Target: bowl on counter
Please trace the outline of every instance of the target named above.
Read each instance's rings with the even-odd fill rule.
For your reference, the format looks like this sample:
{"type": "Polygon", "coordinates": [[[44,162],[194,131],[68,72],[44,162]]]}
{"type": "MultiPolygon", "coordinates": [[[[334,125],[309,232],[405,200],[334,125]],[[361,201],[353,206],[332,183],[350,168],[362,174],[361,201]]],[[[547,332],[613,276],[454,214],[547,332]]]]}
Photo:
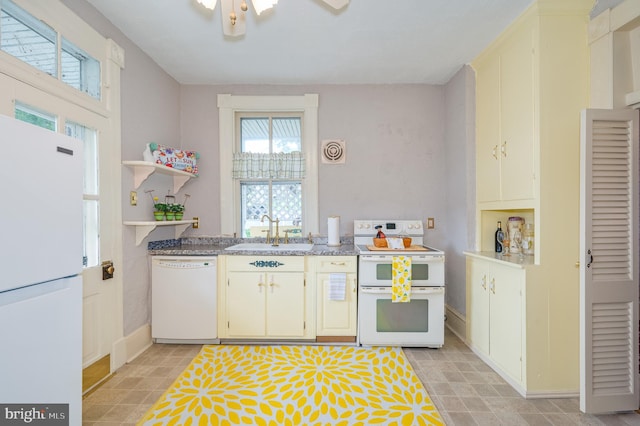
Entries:
{"type": "Polygon", "coordinates": [[[386,238],[373,238],[373,242],[375,247],[377,247],[382,248],[387,247],[387,243],[386,238]]]}

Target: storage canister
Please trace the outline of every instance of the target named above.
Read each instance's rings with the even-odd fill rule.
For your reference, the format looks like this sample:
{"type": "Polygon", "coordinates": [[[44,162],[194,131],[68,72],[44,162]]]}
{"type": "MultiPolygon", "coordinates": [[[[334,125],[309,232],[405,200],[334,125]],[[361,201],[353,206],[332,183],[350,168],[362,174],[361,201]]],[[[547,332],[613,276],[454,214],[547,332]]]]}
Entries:
{"type": "Polygon", "coordinates": [[[509,234],[510,244],[509,248],[511,253],[519,253],[520,251],[514,239],[515,232],[519,232],[522,238],[522,234],[524,226],[524,218],[515,216],[511,217],[510,218],[509,216],[507,229],[509,234]]]}

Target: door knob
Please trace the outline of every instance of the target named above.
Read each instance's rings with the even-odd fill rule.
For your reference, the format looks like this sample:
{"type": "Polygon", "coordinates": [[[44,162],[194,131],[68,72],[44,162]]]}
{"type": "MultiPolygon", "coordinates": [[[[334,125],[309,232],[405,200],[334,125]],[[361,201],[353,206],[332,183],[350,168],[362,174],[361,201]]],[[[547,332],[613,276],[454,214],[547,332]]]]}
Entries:
{"type": "Polygon", "coordinates": [[[105,280],[112,279],[115,269],[112,261],[104,261],[102,264],[102,280],[105,280]]]}

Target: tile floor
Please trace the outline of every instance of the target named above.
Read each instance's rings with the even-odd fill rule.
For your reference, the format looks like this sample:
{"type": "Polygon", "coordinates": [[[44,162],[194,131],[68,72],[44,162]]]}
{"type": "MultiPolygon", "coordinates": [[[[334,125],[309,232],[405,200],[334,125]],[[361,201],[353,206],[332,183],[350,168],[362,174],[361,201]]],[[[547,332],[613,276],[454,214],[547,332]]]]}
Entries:
{"type": "MultiPolygon", "coordinates": [[[[606,425],[619,426],[640,425],[640,415],[635,412],[615,415],[591,416],[580,413],[577,399],[546,399],[526,400],[521,397],[480,359],[457,337],[447,329],[444,348],[438,349],[407,348],[404,352],[428,391],[447,425],[606,425]]],[[[109,380],[83,399],[83,425],[133,425],[139,420],[199,352],[200,345],[154,345],[132,362],[124,366],[109,380]]]]}

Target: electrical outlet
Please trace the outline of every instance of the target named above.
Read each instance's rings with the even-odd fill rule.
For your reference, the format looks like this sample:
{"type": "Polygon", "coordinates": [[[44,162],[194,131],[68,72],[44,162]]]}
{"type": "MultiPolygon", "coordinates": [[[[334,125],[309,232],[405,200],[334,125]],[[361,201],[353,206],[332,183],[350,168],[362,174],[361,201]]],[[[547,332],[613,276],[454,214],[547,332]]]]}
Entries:
{"type": "Polygon", "coordinates": [[[434,229],[435,227],[435,222],[434,218],[427,218],[427,229],[434,229]]]}
{"type": "Polygon", "coordinates": [[[130,205],[133,206],[137,206],[137,192],[135,191],[130,191],[130,205]]]}

